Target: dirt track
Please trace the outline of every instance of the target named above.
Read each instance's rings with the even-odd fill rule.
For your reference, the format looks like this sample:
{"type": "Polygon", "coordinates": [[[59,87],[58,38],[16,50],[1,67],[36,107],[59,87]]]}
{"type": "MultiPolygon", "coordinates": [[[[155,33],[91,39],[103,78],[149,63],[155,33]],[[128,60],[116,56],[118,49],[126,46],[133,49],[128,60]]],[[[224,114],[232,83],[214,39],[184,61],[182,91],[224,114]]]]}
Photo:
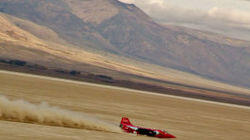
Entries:
{"type": "MultiPolygon", "coordinates": [[[[0,94],[12,99],[23,99],[35,103],[45,101],[52,105],[71,110],[87,113],[98,118],[118,125],[121,117],[124,116],[130,117],[133,124],[148,127],[153,127],[167,130],[181,140],[206,140],[217,139],[234,140],[238,139],[247,140],[250,136],[250,109],[231,106],[227,106],[175,98],[164,96],[160,96],[138,93],[133,91],[129,91],[100,87],[60,81],[56,81],[31,77],[0,73],[0,94]]],[[[119,134],[104,132],[51,126],[14,122],[1,120],[0,123],[0,139],[70,139],[127,139],[155,139],[150,137],[127,135],[129,134],[119,134]]]]}

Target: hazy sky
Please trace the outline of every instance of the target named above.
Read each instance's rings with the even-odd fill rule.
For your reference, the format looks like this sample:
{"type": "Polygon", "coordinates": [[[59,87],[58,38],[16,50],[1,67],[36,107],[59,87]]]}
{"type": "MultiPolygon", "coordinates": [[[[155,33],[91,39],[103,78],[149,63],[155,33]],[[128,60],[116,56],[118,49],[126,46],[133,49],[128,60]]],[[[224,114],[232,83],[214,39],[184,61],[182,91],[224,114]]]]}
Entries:
{"type": "Polygon", "coordinates": [[[181,25],[195,28],[218,32],[230,36],[250,40],[250,0],[119,0],[127,3],[132,3],[134,4],[143,10],[149,15],[158,21],[167,24],[181,25]]]}

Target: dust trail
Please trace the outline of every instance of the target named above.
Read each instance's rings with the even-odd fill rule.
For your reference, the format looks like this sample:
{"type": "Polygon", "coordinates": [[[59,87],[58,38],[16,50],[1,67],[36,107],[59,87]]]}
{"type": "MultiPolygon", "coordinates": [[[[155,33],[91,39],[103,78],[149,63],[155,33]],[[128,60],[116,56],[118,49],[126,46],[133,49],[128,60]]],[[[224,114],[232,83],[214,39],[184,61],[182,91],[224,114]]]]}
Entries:
{"type": "Polygon", "coordinates": [[[22,122],[31,123],[35,123],[45,125],[50,125],[66,127],[84,129],[92,130],[109,132],[120,133],[121,131],[119,127],[103,121],[96,119],[93,118],[85,114],[71,111],[59,108],[60,107],[53,107],[46,103],[34,104],[31,103],[23,100],[10,100],[3,96],[0,96],[0,119],[3,120],[22,122]]]}

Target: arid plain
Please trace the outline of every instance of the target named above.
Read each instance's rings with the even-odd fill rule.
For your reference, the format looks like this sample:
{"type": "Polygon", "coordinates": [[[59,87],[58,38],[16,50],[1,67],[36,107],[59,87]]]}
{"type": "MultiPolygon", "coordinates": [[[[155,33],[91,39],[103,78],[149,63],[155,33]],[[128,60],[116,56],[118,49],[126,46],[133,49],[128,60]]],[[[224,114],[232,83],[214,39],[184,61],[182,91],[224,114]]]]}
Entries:
{"type": "MultiPolygon", "coordinates": [[[[112,88],[74,82],[64,81],[20,75],[0,73],[0,94],[12,100],[21,99],[37,104],[41,102],[46,102],[53,106],[57,106],[61,108],[73,111],[85,113],[98,119],[118,126],[122,116],[128,116],[134,125],[163,129],[176,136],[181,140],[209,140],[213,139],[220,140],[247,140],[250,136],[250,107],[231,106],[185,99],[151,94],[116,88],[112,88]]],[[[157,139],[148,137],[132,135],[125,133],[113,133],[83,129],[78,129],[37,124],[7,121],[2,119],[0,122],[0,139],[26,139],[49,139],[58,140],[66,139],[70,140],[94,139],[98,140],[103,139],[124,139],[128,140],[145,139],[157,139]]]]}

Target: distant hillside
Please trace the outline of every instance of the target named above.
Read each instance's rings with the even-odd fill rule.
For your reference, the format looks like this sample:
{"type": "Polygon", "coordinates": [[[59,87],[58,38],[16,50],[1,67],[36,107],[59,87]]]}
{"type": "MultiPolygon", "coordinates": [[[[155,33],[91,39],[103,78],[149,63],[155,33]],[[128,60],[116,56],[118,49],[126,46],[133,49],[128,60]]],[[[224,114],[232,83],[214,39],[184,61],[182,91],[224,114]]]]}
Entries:
{"type": "MultiPolygon", "coordinates": [[[[115,0],[27,0],[23,1],[17,0],[1,0],[0,5],[0,12],[8,14],[47,28],[50,35],[54,34],[55,42],[62,44],[69,44],[66,46],[73,46],[95,52],[100,52],[102,55],[106,53],[118,56],[114,58],[119,59],[119,56],[167,68],[170,68],[206,77],[212,79],[243,86],[250,87],[250,42],[242,41],[224,37],[220,35],[186,29],[174,28],[170,26],[163,26],[156,23],[148,16],[136,6],[122,3],[115,0]]],[[[52,40],[43,36],[35,30],[29,30],[29,32],[37,37],[51,42],[52,40]]],[[[21,24],[13,20],[14,24],[24,30],[28,30],[26,24],[21,24]]]]}

